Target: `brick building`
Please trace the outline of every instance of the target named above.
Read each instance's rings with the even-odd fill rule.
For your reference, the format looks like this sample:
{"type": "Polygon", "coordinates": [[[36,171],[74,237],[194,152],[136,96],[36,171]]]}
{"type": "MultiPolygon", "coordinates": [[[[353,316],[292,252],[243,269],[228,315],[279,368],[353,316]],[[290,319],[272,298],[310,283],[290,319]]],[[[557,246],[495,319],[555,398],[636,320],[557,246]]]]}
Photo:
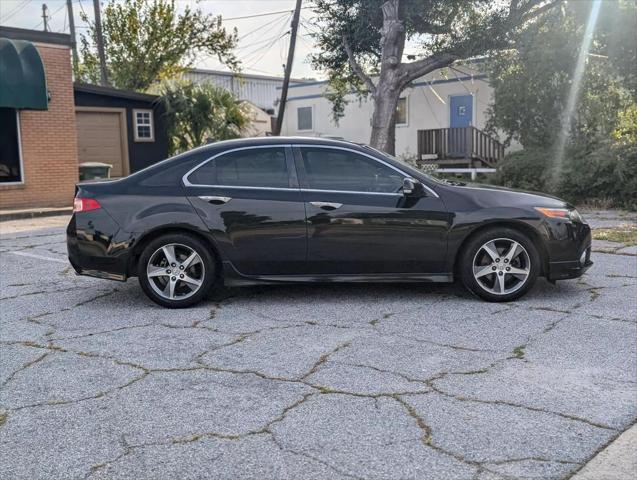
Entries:
{"type": "Polygon", "coordinates": [[[78,180],[78,169],[75,109],[70,49],[71,40],[69,35],[5,27],[0,27],[0,209],[70,206],[73,200],[75,184],[78,180]]]}

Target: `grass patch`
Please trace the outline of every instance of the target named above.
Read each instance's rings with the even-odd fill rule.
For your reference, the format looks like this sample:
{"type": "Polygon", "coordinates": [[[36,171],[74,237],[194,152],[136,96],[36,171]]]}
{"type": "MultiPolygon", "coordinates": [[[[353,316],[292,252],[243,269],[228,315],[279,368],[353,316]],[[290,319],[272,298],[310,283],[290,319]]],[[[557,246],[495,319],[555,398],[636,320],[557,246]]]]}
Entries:
{"type": "Polygon", "coordinates": [[[601,240],[621,243],[627,246],[632,246],[637,245],[637,225],[623,225],[613,228],[594,229],[592,233],[593,240],[601,240]]]}
{"type": "Polygon", "coordinates": [[[515,358],[521,359],[524,358],[526,345],[520,345],[513,350],[513,354],[515,358]]]}

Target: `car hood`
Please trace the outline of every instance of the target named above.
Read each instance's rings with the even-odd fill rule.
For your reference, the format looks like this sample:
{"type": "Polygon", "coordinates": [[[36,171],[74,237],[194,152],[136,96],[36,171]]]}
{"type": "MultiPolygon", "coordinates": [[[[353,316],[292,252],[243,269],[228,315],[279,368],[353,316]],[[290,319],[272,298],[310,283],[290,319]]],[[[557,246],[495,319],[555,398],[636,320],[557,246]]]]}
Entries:
{"type": "Polygon", "coordinates": [[[481,199],[495,205],[518,206],[533,206],[559,208],[573,208],[573,206],[561,199],[547,194],[536,192],[521,190],[498,186],[474,183],[469,183],[461,185],[452,185],[448,187],[459,193],[464,193],[481,199]]]}

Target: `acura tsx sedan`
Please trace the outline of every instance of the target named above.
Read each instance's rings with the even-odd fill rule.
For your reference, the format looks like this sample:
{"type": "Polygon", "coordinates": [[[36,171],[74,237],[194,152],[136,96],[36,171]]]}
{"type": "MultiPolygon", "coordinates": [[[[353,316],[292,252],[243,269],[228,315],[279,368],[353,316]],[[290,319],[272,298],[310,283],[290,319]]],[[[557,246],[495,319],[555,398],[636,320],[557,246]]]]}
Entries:
{"type": "Polygon", "coordinates": [[[123,281],[136,275],[144,292],[157,304],[178,309],[200,302],[213,287],[292,282],[451,282],[458,277],[468,290],[484,300],[498,302],[515,300],[530,290],[539,275],[553,281],[581,276],[590,265],[591,230],[571,204],[545,195],[436,179],[391,156],[364,145],[328,139],[271,137],[225,141],[195,149],[118,180],[77,185],[73,216],[67,229],[68,258],[78,274],[123,281]]]}

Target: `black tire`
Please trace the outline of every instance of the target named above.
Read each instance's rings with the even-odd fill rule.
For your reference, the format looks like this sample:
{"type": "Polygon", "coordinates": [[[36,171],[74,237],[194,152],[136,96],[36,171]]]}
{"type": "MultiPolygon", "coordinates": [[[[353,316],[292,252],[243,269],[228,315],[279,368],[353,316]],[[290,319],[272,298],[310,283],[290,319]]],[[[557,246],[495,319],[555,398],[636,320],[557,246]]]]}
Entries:
{"type": "MultiPolygon", "coordinates": [[[[540,272],[541,262],[537,248],[528,236],[515,229],[503,227],[495,227],[476,234],[469,240],[460,253],[458,269],[462,282],[469,291],[488,302],[506,302],[516,300],[528,292],[534,285],[540,272]],[[495,263],[482,247],[493,241],[498,247],[497,253],[504,257],[507,252],[503,250],[502,245],[506,246],[506,240],[514,241],[523,247],[524,251],[514,261],[519,263],[528,273],[523,281],[524,275],[511,275],[500,270],[507,267],[502,263],[495,263]],[[478,262],[482,258],[481,266],[487,266],[495,271],[492,273],[486,274],[478,280],[474,275],[474,261],[478,262]],[[510,284],[511,293],[493,293],[496,290],[502,291],[502,287],[495,284],[499,281],[497,275],[504,275],[504,281],[510,284]],[[491,283],[493,292],[488,290],[491,283]]],[[[504,258],[497,258],[498,262],[504,262],[504,258]]],[[[504,292],[507,292],[507,288],[503,288],[504,292]]]]}
{"type": "MultiPolygon", "coordinates": [[[[184,308],[196,304],[205,298],[215,283],[217,278],[216,263],[214,255],[209,246],[193,235],[186,233],[164,234],[149,242],[140,255],[137,267],[139,282],[145,294],[156,303],[167,308],[184,308]],[[164,246],[174,246],[176,255],[180,255],[183,262],[186,251],[185,246],[198,254],[202,263],[189,268],[198,270],[194,276],[201,284],[194,293],[183,293],[184,298],[179,298],[177,294],[175,298],[168,298],[156,291],[151,282],[158,288],[160,282],[169,281],[168,279],[158,281],[150,279],[148,275],[149,259],[164,246]]],[[[186,291],[185,287],[193,288],[177,279],[176,283],[175,292],[181,290],[186,291]]],[[[165,266],[170,270],[169,264],[165,266]]],[[[177,273],[182,273],[176,270],[177,273]]]]}

